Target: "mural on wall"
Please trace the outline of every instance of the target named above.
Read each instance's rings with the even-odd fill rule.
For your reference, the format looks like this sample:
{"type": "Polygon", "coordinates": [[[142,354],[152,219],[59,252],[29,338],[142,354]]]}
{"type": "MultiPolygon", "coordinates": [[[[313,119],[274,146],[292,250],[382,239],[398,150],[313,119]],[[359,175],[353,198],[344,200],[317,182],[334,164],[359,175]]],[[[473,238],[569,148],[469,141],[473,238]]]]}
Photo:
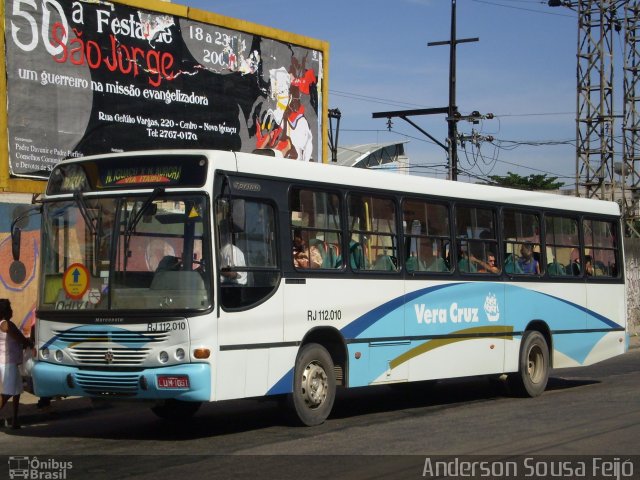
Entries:
{"type": "Polygon", "coordinates": [[[319,161],[323,157],[319,149],[321,134],[320,92],[323,79],[322,52],[265,37],[175,16],[160,14],[110,2],[48,0],[44,3],[7,0],[5,10],[6,71],[7,77],[9,158],[11,175],[44,179],[60,159],[98,153],[165,148],[208,148],[250,152],[257,148],[272,149],[284,157],[304,161],[319,161]]]}
{"type": "Polygon", "coordinates": [[[26,269],[19,276],[12,275],[11,268],[14,262],[11,237],[10,233],[11,221],[27,209],[31,205],[0,203],[0,298],[7,298],[11,301],[14,314],[12,320],[28,337],[31,327],[35,321],[35,313],[37,293],[37,282],[40,242],[39,217],[31,217],[17,223],[22,228],[20,261],[26,269]]]}

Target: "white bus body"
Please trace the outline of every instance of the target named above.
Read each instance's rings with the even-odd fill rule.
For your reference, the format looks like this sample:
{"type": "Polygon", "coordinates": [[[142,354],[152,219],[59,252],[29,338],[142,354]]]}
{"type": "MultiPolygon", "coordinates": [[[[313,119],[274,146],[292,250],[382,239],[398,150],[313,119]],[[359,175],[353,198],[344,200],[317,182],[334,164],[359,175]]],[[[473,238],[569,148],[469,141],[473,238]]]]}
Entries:
{"type": "Polygon", "coordinates": [[[194,413],[199,402],[283,394],[292,395],[299,419],[308,426],[322,422],[331,411],[336,385],[345,387],[507,373],[524,394],[536,396],[544,389],[550,367],[584,366],[624,353],[627,349],[625,293],[619,212],[616,203],[272,158],[259,155],[212,151],[161,151],[107,155],[62,162],[53,173],[43,204],[43,247],[37,329],[38,361],[34,369],[35,393],[40,396],[68,395],[122,397],[160,401],[153,409],[164,418],[194,413]],[[296,268],[289,254],[300,230],[328,253],[333,249],[332,263],[315,268],[296,268]],[[225,222],[235,245],[244,250],[245,264],[221,265],[221,222],[225,222]],[[408,267],[416,245],[431,246],[426,253],[447,266],[439,270],[408,267]],[[154,241],[181,260],[180,271],[162,271],[149,247],[154,241]],[[507,262],[524,261],[519,251],[532,244],[540,273],[508,271],[507,262]],[[187,157],[201,159],[201,177],[172,179],[170,171],[187,157]],[[475,247],[497,257],[500,271],[479,273],[475,247]],[[447,218],[421,217],[413,230],[407,224],[423,203],[425,212],[447,211],[447,218]],[[572,264],[595,262],[598,273],[569,273],[572,264]],[[363,267],[345,253],[365,244],[363,267]],[[153,164],[160,155],[164,163],[144,175],[139,165],[153,164]],[[325,223],[308,223],[308,207],[325,223]],[[107,238],[109,253],[99,254],[100,238],[107,238]],[[171,179],[158,184],[153,176],[162,173],[171,179]],[[383,260],[390,263],[388,268],[372,268],[383,260]],[[113,178],[104,175],[114,160],[113,178]],[[246,284],[229,282],[245,275],[246,284]],[[560,262],[562,274],[553,273],[560,262]]]}

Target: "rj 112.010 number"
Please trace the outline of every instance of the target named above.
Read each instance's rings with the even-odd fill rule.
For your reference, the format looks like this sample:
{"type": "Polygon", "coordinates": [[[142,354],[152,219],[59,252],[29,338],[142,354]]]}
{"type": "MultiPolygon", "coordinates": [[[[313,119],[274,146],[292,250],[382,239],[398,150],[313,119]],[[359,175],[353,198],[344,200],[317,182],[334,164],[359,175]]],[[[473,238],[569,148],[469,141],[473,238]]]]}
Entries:
{"type": "Polygon", "coordinates": [[[341,320],[342,314],[341,310],[325,309],[327,310],[307,310],[307,321],[337,321],[341,320]]]}
{"type": "Polygon", "coordinates": [[[186,329],[186,325],[185,322],[158,322],[156,323],[149,323],[147,327],[147,332],[156,332],[175,331],[179,330],[182,331],[186,329]]]}

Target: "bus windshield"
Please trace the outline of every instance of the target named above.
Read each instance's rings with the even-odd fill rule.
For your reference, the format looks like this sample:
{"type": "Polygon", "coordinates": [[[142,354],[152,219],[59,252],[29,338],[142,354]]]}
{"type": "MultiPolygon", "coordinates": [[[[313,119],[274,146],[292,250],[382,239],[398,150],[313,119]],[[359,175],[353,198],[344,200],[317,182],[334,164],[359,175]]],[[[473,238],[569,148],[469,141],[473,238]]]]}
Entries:
{"type": "Polygon", "coordinates": [[[142,310],[146,311],[180,309],[205,310],[211,305],[209,268],[211,264],[209,248],[203,243],[208,208],[205,195],[178,196],[165,195],[161,189],[157,189],[143,196],[91,197],[76,193],[73,199],[45,203],[43,210],[42,273],[39,306],[40,310],[142,310]]]}

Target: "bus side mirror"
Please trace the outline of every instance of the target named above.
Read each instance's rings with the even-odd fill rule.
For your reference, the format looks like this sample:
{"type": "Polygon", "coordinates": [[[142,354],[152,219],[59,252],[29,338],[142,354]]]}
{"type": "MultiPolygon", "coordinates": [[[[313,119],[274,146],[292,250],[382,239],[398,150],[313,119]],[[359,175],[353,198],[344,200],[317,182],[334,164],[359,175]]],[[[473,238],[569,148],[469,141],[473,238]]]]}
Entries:
{"type": "Polygon", "coordinates": [[[26,269],[24,265],[20,260],[21,240],[21,229],[17,226],[13,226],[11,233],[12,251],[13,261],[9,269],[10,278],[15,284],[20,284],[26,279],[26,269]]]}

